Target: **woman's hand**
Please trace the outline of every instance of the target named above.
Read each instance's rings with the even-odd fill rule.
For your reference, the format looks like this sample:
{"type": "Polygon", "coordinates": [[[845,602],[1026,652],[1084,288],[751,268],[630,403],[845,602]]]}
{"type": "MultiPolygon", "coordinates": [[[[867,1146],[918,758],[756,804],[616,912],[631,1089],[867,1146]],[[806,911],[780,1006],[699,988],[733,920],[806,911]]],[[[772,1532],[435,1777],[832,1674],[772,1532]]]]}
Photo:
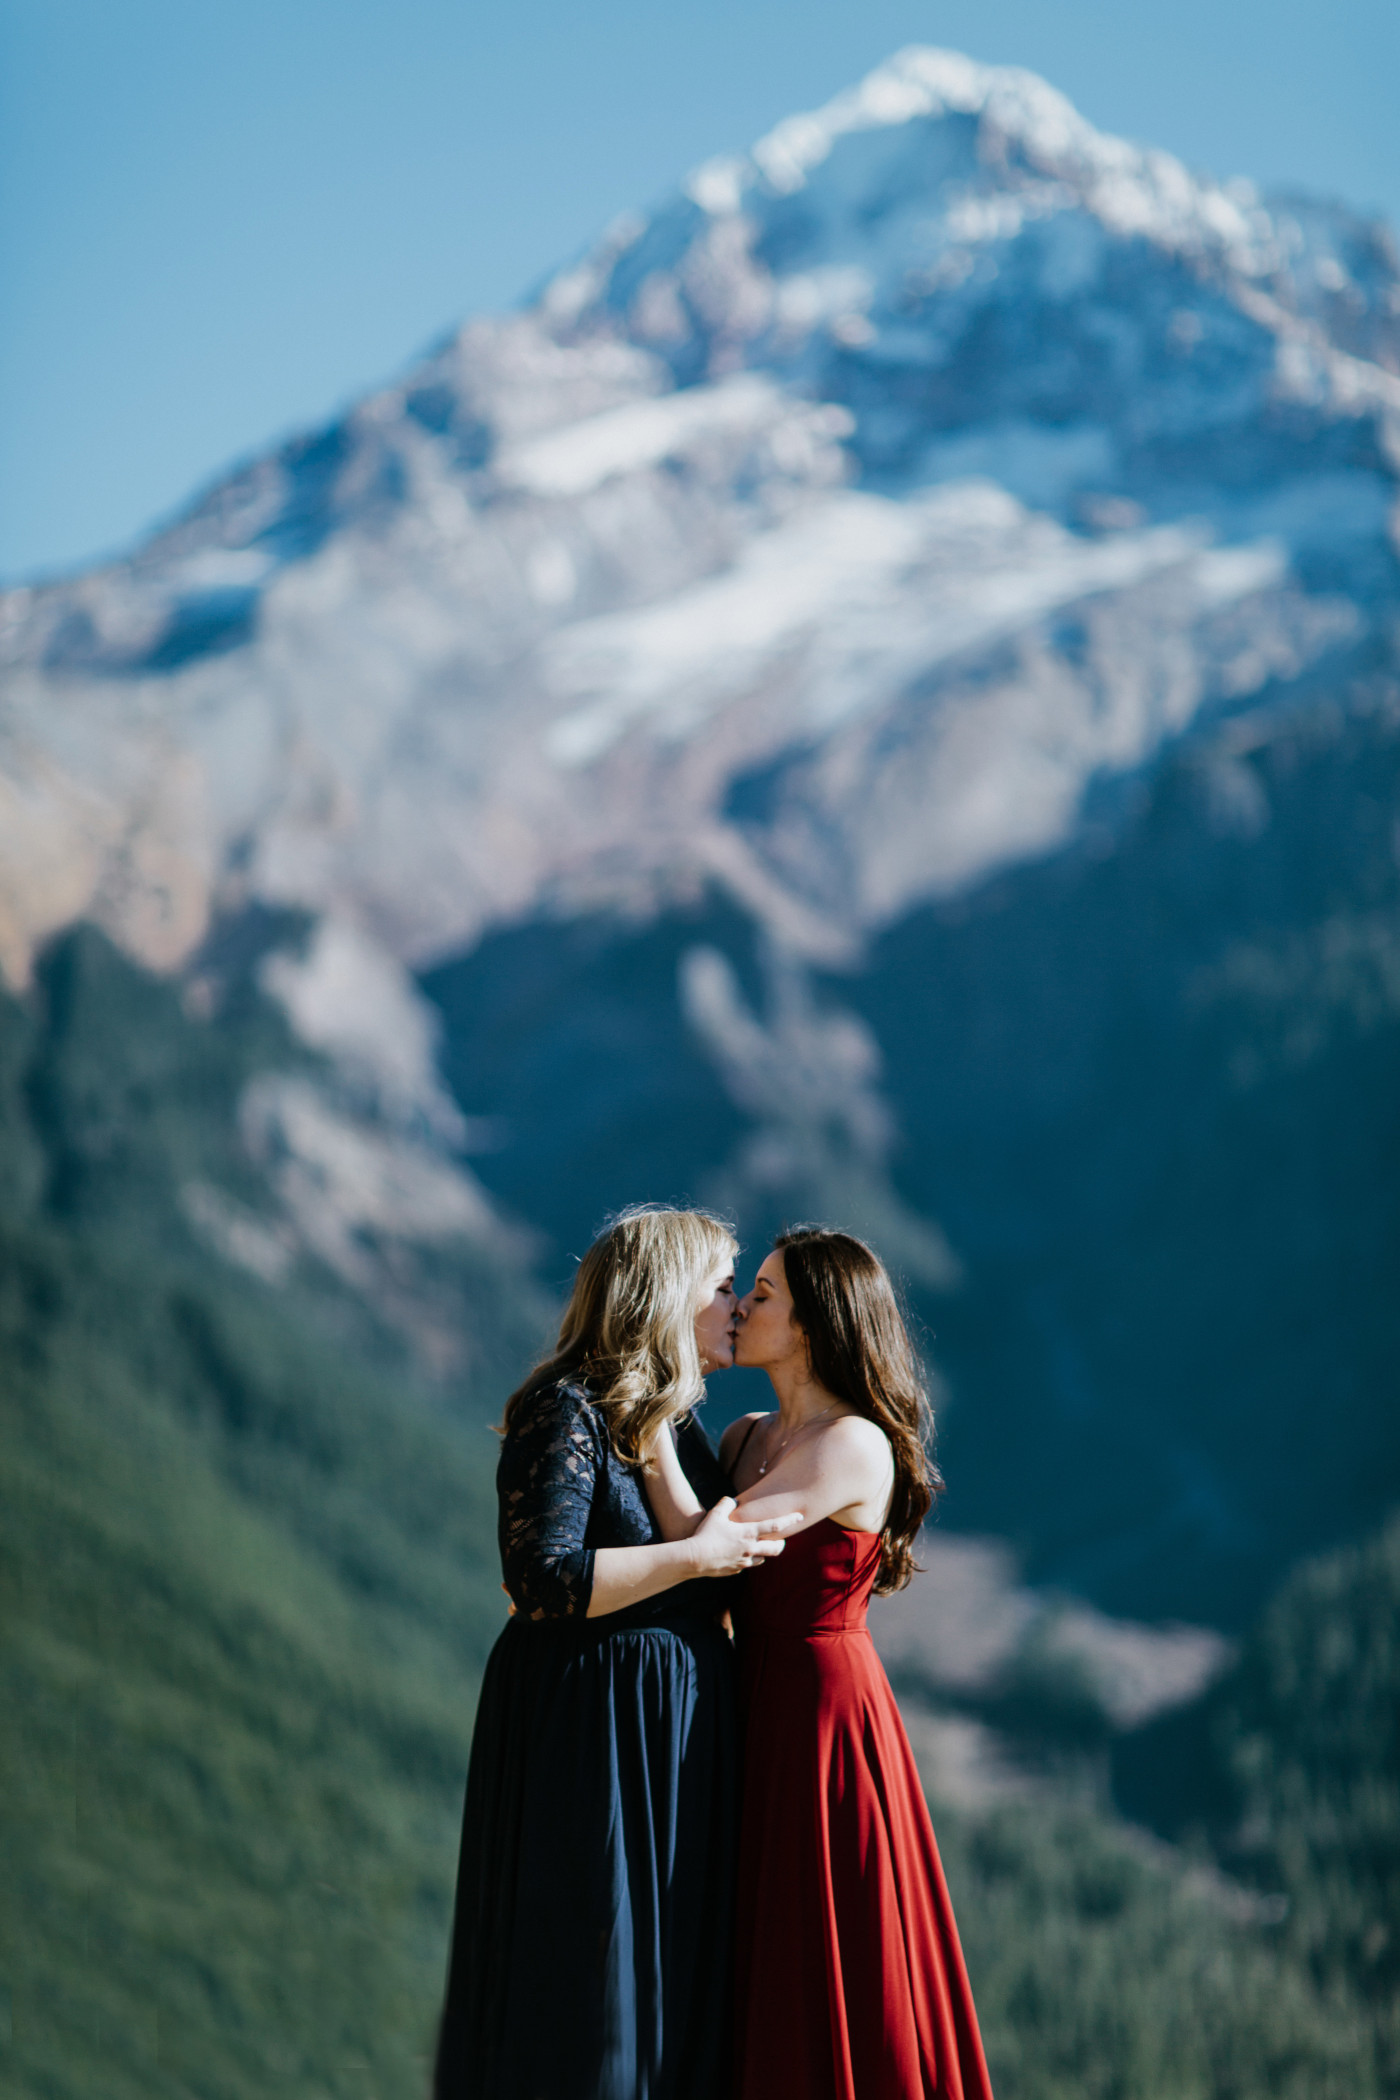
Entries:
{"type": "Polygon", "coordinates": [[[594,1555],[594,1572],[587,1617],[602,1618],[698,1577],[721,1577],[735,1574],[783,1551],[785,1533],[798,1528],[803,1520],[797,1512],[733,1519],[734,1498],[725,1496],[701,1521],[690,1537],[656,1544],[598,1548],[594,1555]]]}
{"type": "Polygon", "coordinates": [[[706,1514],[688,1541],[693,1560],[693,1573],[699,1577],[731,1576],[783,1552],[786,1533],[796,1529],[803,1521],[799,1512],[760,1519],[734,1519],[735,1499],[726,1495],[706,1514]]]}

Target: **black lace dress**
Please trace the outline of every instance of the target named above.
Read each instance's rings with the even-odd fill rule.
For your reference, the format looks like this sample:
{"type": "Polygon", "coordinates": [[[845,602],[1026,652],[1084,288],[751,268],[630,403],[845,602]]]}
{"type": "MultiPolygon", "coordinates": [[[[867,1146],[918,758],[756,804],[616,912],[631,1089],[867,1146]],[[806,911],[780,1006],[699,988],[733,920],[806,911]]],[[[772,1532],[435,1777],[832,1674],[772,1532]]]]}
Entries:
{"type": "MultiPolygon", "coordinates": [[[[525,1426],[505,1438],[497,1473],[504,1578],[517,1609],[495,1646],[484,1676],[469,1767],[448,1988],[436,2067],[435,2100],[728,2100],[727,2030],[736,1768],[732,1652],[720,1620],[729,1586],[711,1579],[678,1586],[623,1611],[588,1620],[595,1550],[660,1540],[639,1476],[618,1459],[584,1388],[565,1384],[541,1392],[525,1426]]],[[[703,1432],[691,1422],[677,1436],[682,1466],[707,1508],[729,1490],[703,1432]]]]}

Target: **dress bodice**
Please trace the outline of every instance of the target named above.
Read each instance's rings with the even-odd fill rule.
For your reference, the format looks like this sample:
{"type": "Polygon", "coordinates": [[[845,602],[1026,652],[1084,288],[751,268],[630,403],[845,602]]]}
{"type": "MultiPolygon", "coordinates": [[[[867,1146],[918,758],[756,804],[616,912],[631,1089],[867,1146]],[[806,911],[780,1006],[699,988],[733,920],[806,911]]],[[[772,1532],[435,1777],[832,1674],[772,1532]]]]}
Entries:
{"type": "Polygon", "coordinates": [[[742,1578],[745,1625],[763,1634],[807,1637],[865,1632],[866,1608],[882,1562],[880,1534],[845,1530],[827,1517],[788,1538],[782,1554],[762,1562],[742,1578]]]}

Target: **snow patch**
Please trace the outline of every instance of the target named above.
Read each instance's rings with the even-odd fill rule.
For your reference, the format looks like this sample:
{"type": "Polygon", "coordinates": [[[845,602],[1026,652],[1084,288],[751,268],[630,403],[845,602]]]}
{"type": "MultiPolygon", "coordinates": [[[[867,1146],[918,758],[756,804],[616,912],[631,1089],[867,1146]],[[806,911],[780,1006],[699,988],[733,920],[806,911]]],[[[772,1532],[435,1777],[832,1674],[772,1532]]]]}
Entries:
{"type": "Polygon", "coordinates": [[[253,587],[263,582],[275,567],[274,559],[266,550],[259,548],[226,548],[212,547],[197,551],[184,559],[168,573],[168,583],[174,591],[191,593],[233,588],[253,587]]]}
{"type": "Polygon", "coordinates": [[[697,441],[711,434],[756,429],[789,413],[788,403],[771,382],[753,374],[615,408],[503,452],[495,464],[500,485],[550,499],[577,498],[615,476],[639,472],[685,452],[697,441]]]}
{"type": "Polygon", "coordinates": [[[461,1146],[468,1128],[437,1076],[438,1015],[397,959],[354,924],[328,916],[318,922],[303,956],[277,951],[264,960],[259,978],[264,989],[281,1003],[302,1042],[332,1058],[356,1091],[371,1098],[379,1113],[395,1128],[416,1128],[449,1145],[461,1146]]]}
{"type": "Polygon", "coordinates": [[[685,186],[686,192],[701,209],[713,216],[721,216],[735,213],[739,210],[745,183],[749,171],[745,162],[737,157],[729,156],[712,159],[693,171],[685,186]]]}
{"type": "Polygon", "coordinates": [[[781,278],[775,290],[773,314],[779,328],[804,332],[826,322],[863,314],[875,295],[875,286],[869,271],[857,267],[835,265],[781,278]]]}
{"type": "Polygon", "coordinates": [[[734,569],[658,606],[583,623],[561,638],[545,668],[557,692],[589,696],[587,703],[556,720],[546,739],[546,749],[559,765],[577,767],[596,761],[633,723],[649,718],[670,736],[685,735],[727,694],[753,677],[768,657],[805,628],[836,611],[873,613],[891,605],[892,585],[916,553],[920,538],[918,519],[911,509],[873,496],[850,493],[838,497],[750,546],[734,569]]]}
{"type": "Polygon", "coordinates": [[[533,597],[542,606],[553,607],[565,604],[574,597],[577,587],[577,578],[574,563],[567,547],[559,540],[546,540],[532,549],[526,559],[526,578],[533,597]]]}
{"type": "Polygon", "coordinates": [[[1289,564],[1287,550],[1281,542],[1272,540],[1251,545],[1210,550],[1200,554],[1195,565],[1196,588],[1202,607],[1219,606],[1280,584],[1286,576],[1289,564]]]}
{"type": "MultiPolygon", "coordinates": [[[[565,769],[594,764],[629,730],[644,723],[668,741],[688,736],[718,709],[754,693],[782,657],[802,652],[808,733],[884,702],[908,679],[1084,596],[1128,585],[1191,560],[1202,550],[1202,530],[1168,526],[1091,543],[1034,519],[1005,490],[974,480],[904,502],[844,491],[750,543],[732,569],[654,606],[584,622],[560,635],[544,657],[545,674],[556,694],[576,701],[547,731],[545,749],[565,769]]],[[[1203,590],[1211,603],[1277,566],[1272,551],[1201,573],[1203,590]]]]}
{"type": "Polygon", "coordinates": [[[414,1242],[433,1242],[460,1236],[484,1243],[502,1237],[502,1228],[488,1197],[467,1171],[430,1150],[343,1111],[309,1080],[270,1073],[251,1082],[240,1108],[240,1126],[253,1157],[272,1170],[273,1181],[306,1244],[352,1284],[362,1279],[363,1260],[357,1237],[366,1230],[414,1242]]]}

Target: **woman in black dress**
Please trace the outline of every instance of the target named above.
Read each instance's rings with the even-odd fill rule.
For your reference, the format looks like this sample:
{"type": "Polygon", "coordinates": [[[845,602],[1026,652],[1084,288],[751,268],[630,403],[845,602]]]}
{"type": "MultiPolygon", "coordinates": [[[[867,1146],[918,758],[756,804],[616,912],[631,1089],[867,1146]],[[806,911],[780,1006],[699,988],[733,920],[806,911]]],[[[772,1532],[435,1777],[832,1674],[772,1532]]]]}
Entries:
{"type": "Polygon", "coordinates": [[[503,1573],[515,1610],[490,1656],[481,1691],[468,1779],[448,1988],[436,2066],[435,2100],[728,2100],[727,2008],[736,1785],[732,1666],[723,1587],[714,1582],[781,1550],[786,1523],[736,1523],[719,1464],[690,1411],[703,1396],[702,1373],[733,1361],[733,1237],[702,1212],[646,1207],[621,1215],[584,1255],[555,1350],[508,1402],[497,1479],[503,1573]],[[689,1538],[667,1543],[652,1516],[642,1477],[659,1435],[674,1428],[679,1460],[708,1515],[689,1538]]]}

